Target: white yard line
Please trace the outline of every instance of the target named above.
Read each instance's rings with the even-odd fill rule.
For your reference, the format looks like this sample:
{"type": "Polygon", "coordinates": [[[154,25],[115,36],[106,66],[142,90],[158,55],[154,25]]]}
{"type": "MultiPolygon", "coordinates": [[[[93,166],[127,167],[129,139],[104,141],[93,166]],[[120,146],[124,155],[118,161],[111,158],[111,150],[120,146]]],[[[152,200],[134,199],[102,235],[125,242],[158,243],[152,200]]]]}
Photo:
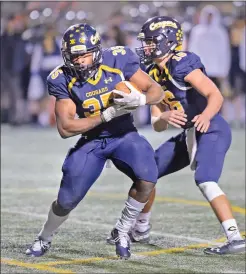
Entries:
{"type": "Polygon", "coordinates": [[[206,239],[201,239],[201,238],[185,236],[172,234],[168,233],[164,233],[160,232],[151,231],[151,234],[158,236],[162,236],[171,238],[180,239],[184,239],[195,242],[202,243],[211,243],[211,241],[206,239]]]}
{"type": "MultiPolygon", "coordinates": [[[[151,231],[151,234],[154,235],[158,236],[171,238],[178,239],[184,239],[190,241],[201,243],[211,243],[211,241],[206,239],[201,239],[201,238],[185,236],[159,232],[151,231]]],[[[0,213],[15,214],[22,215],[36,218],[41,219],[45,219],[47,218],[47,214],[43,214],[27,212],[11,210],[2,208],[0,213]]],[[[91,226],[103,227],[107,229],[109,229],[109,233],[111,228],[112,229],[114,224],[107,224],[92,222],[78,220],[71,216],[69,219],[70,222],[80,224],[91,226]]]]}

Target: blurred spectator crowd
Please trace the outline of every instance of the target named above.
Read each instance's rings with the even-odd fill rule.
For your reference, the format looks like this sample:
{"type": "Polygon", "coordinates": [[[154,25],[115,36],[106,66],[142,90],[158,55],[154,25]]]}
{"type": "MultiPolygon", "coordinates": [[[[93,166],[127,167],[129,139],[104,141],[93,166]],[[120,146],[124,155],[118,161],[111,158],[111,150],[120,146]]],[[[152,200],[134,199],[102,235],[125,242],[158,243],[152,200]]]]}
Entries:
{"type": "MultiPolygon", "coordinates": [[[[53,126],[55,122],[53,113],[54,101],[49,98],[46,89],[46,78],[53,69],[63,62],[60,53],[61,37],[66,28],[73,24],[80,22],[86,22],[96,27],[101,35],[104,47],[119,45],[127,45],[133,50],[139,45],[136,37],[143,23],[150,17],[157,15],[173,16],[181,22],[185,35],[183,49],[192,51],[199,55],[206,68],[208,76],[218,85],[225,98],[222,114],[233,127],[245,127],[245,93],[246,89],[245,40],[246,33],[245,22],[245,2],[212,2],[208,4],[204,2],[131,2],[124,1],[119,3],[109,2],[92,2],[88,3],[80,2],[1,2],[2,7],[1,26],[1,122],[14,125],[30,124],[34,126],[46,127],[53,126]]],[[[137,126],[143,126],[149,123],[149,107],[142,107],[134,113],[137,126]]]]}

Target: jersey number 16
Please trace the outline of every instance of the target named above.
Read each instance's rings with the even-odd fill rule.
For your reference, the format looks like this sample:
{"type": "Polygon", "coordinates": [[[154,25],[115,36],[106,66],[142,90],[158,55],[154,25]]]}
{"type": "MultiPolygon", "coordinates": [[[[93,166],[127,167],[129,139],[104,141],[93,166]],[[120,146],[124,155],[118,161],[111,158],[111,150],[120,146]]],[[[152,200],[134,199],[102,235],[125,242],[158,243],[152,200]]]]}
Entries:
{"type": "Polygon", "coordinates": [[[167,105],[168,106],[170,110],[179,110],[184,111],[183,107],[181,103],[179,101],[175,100],[175,97],[173,93],[168,90],[163,91],[165,92],[165,98],[163,100],[163,104],[167,105]]]}

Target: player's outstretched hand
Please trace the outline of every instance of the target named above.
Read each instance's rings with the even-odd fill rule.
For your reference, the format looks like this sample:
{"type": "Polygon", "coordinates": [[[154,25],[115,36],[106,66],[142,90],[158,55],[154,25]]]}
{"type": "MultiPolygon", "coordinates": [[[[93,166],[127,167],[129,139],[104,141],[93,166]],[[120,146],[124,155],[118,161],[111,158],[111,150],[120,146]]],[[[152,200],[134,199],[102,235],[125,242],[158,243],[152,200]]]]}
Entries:
{"type": "Polygon", "coordinates": [[[201,132],[202,133],[208,132],[207,131],[210,125],[210,121],[208,117],[207,118],[204,114],[200,114],[198,115],[197,115],[193,118],[192,122],[196,123],[194,125],[194,126],[196,129],[196,130],[201,132]]]}
{"type": "Polygon", "coordinates": [[[142,93],[137,90],[130,82],[126,81],[125,82],[125,83],[130,90],[131,91],[129,94],[119,90],[113,90],[113,92],[119,95],[124,98],[115,98],[114,100],[115,104],[122,105],[126,105],[129,107],[133,107],[142,106],[146,104],[146,96],[142,93]]]}
{"type": "Polygon", "coordinates": [[[187,116],[183,111],[177,110],[170,110],[172,111],[167,111],[161,114],[160,119],[164,120],[165,121],[169,124],[172,125],[177,128],[180,128],[186,124],[187,120],[187,116]]]}
{"type": "Polygon", "coordinates": [[[101,118],[103,122],[108,122],[114,118],[127,114],[133,111],[135,109],[127,109],[127,106],[114,105],[109,107],[101,113],[101,118]]]}

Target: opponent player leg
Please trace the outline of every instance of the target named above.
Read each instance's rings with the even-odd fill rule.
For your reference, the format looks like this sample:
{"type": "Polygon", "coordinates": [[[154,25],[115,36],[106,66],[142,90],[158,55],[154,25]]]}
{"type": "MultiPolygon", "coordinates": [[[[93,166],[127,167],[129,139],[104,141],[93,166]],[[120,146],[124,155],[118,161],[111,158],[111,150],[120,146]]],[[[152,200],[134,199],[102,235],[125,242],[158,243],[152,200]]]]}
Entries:
{"type": "Polygon", "coordinates": [[[228,199],[225,194],[217,184],[221,174],[226,153],[229,148],[231,141],[231,133],[228,124],[220,117],[210,123],[211,125],[208,133],[204,134],[198,134],[198,149],[196,155],[196,159],[197,165],[195,173],[195,180],[204,197],[208,200],[214,212],[222,226],[228,241],[229,242],[220,247],[212,248],[207,248],[203,251],[207,254],[216,254],[220,255],[240,252],[245,251],[245,240],[243,240],[241,236],[228,199]]]}
{"type": "Polygon", "coordinates": [[[43,256],[48,250],[50,248],[52,239],[57,230],[67,219],[71,210],[73,210],[83,198],[87,192],[99,176],[100,175],[105,163],[105,159],[99,158],[94,155],[92,150],[90,151],[91,146],[87,144],[81,147],[71,149],[66,158],[62,168],[63,174],[57,200],[53,202],[49,211],[47,219],[37,237],[31,247],[26,250],[26,255],[35,256],[43,256]]]}
{"type": "Polygon", "coordinates": [[[158,173],[153,150],[151,146],[146,139],[142,137],[136,132],[131,132],[121,137],[112,154],[112,160],[117,168],[128,175],[135,183],[135,193],[134,197],[129,196],[125,203],[125,207],[122,212],[122,214],[115,226],[111,234],[116,243],[116,254],[123,258],[130,258],[130,245],[128,233],[148,200],[157,180],[158,173]]]}

